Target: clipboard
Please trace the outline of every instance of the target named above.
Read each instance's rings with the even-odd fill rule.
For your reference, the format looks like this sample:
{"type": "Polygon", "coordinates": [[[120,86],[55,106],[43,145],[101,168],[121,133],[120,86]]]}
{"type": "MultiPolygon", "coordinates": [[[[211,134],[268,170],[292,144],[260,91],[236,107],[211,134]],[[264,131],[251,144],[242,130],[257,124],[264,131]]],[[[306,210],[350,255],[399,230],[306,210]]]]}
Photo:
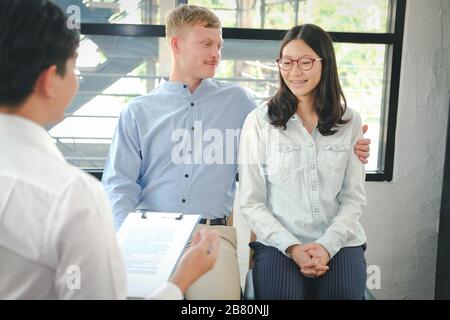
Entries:
{"type": "Polygon", "coordinates": [[[142,213],[141,218],[143,219],[147,219],[147,215],[154,215],[150,218],[155,218],[155,217],[171,219],[176,220],[181,220],[183,216],[183,214],[181,213],[170,213],[154,212],[139,210],[136,212],[142,213]]]}
{"type": "Polygon", "coordinates": [[[168,280],[174,270],[195,227],[200,219],[200,215],[196,215],[177,213],[153,212],[140,210],[129,214],[117,232],[117,238],[125,266],[127,277],[127,298],[138,299],[148,298],[152,293],[168,280]]]}

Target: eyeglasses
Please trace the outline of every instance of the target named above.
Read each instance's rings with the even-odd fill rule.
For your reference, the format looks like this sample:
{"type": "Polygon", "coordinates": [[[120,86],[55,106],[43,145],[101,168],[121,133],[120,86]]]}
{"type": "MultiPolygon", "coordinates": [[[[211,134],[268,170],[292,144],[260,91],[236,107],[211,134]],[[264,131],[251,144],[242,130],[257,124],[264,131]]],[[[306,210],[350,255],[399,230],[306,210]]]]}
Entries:
{"type": "Polygon", "coordinates": [[[285,58],[281,58],[276,60],[277,63],[280,69],[284,71],[290,71],[293,67],[294,63],[297,63],[298,67],[303,71],[308,71],[312,69],[315,61],[319,61],[324,59],[323,58],[319,58],[301,57],[301,58],[294,60],[295,59],[285,58]]]}

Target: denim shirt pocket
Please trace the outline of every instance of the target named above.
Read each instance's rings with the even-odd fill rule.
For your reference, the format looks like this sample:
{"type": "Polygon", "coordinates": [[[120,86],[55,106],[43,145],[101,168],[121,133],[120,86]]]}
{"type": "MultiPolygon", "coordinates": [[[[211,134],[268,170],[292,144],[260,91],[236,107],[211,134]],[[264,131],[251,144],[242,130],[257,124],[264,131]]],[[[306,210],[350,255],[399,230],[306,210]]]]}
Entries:
{"type": "Polygon", "coordinates": [[[302,158],[302,149],[300,144],[287,143],[273,144],[270,149],[269,161],[269,165],[271,169],[271,173],[274,175],[284,174],[283,175],[295,172],[300,170],[304,168],[305,164],[302,158]]]}
{"type": "Polygon", "coordinates": [[[343,172],[345,169],[347,164],[351,149],[350,145],[328,145],[323,147],[322,151],[323,153],[323,157],[326,166],[335,172],[343,172]]]}

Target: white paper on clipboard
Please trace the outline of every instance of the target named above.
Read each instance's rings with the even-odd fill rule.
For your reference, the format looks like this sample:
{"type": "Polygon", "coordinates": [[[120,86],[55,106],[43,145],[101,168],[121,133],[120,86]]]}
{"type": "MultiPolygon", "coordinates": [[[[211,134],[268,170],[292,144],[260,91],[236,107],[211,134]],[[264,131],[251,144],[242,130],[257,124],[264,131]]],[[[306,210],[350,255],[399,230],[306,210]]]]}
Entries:
{"type": "Polygon", "coordinates": [[[127,284],[128,290],[126,295],[130,298],[146,298],[161,285],[168,280],[176,265],[200,217],[199,215],[183,215],[179,213],[144,212],[133,212],[129,214],[117,233],[117,237],[124,261],[127,275],[127,284]]]}

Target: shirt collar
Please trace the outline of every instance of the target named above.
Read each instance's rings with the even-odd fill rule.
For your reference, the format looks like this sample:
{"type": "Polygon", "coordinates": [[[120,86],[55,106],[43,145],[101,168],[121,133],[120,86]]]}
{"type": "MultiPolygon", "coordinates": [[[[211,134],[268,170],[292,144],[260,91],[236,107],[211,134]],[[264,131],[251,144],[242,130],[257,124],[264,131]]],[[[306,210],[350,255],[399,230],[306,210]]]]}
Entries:
{"type": "MultiPolygon", "coordinates": [[[[293,116],[292,115],[288,121],[289,122],[298,123],[302,125],[300,126],[304,126],[303,120],[301,118],[296,112],[293,116]]],[[[314,129],[313,130],[312,134],[314,135],[317,131],[318,126],[316,125],[314,129]]]]}
{"type": "MultiPolygon", "coordinates": [[[[170,81],[162,77],[159,87],[165,90],[176,93],[183,94],[191,94],[186,83],[180,82],[176,82],[170,81]]],[[[202,91],[207,88],[212,86],[212,82],[211,79],[207,78],[202,80],[198,88],[194,91],[194,95],[202,91]]]]}
{"type": "Polygon", "coordinates": [[[49,134],[44,128],[28,119],[16,115],[0,114],[0,135],[3,134],[20,139],[23,143],[37,147],[46,153],[63,161],[65,160],[62,154],[56,146],[49,134]]]}

